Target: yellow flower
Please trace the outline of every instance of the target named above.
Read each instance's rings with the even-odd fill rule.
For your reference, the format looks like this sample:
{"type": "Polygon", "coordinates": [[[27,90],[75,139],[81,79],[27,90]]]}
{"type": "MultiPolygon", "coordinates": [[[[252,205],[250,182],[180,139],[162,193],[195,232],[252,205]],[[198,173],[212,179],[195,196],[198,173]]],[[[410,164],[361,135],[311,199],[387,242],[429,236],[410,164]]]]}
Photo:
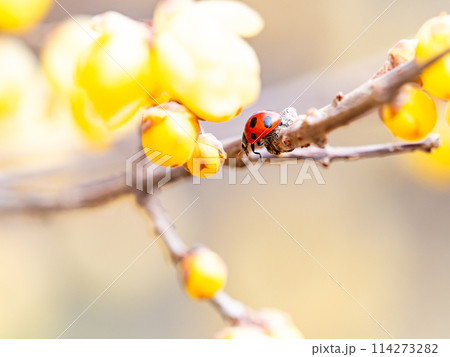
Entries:
{"type": "MultiPolygon", "coordinates": [[[[54,90],[53,109],[67,113],[68,125],[70,130],[78,129],[76,133],[80,133],[90,149],[104,149],[119,136],[127,132],[122,127],[120,131],[112,132],[108,121],[102,117],[88,96],[86,91],[75,84],[74,79],[80,56],[94,44],[98,34],[92,27],[92,17],[85,15],[76,15],[75,20],[69,19],[56,26],[46,39],[41,54],[42,66],[45,73],[54,90]]],[[[63,116],[58,113],[59,121],[64,120],[63,116]]],[[[101,24],[97,17],[97,27],[101,24]]]]}
{"type": "Polygon", "coordinates": [[[76,84],[84,91],[98,114],[102,118],[109,129],[115,129],[132,119],[140,108],[155,103],[152,98],[156,85],[156,77],[153,56],[150,46],[151,34],[150,30],[146,24],[137,22],[118,13],[110,12],[94,19],[95,23],[93,27],[97,34],[96,41],[85,49],[79,59],[75,79],[76,84]]]}
{"type": "Polygon", "coordinates": [[[242,3],[234,1],[207,1],[202,2],[167,0],[161,3],[155,13],[155,29],[154,46],[162,84],[175,99],[183,103],[199,118],[214,122],[221,122],[229,120],[236,116],[244,106],[251,104],[257,99],[260,91],[260,67],[258,59],[254,51],[240,36],[253,36],[260,32],[263,26],[263,21],[259,15],[242,3]]]}
{"type": "Polygon", "coordinates": [[[58,90],[66,94],[70,94],[74,89],[74,74],[77,64],[78,58],[85,49],[94,42],[93,38],[97,35],[91,28],[91,17],[86,15],[79,15],[74,17],[75,21],[71,18],[61,23],[50,33],[45,42],[41,52],[42,65],[45,73],[52,85],[58,90]]]}
{"type": "MultiPolygon", "coordinates": [[[[450,15],[442,15],[428,20],[420,29],[417,35],[418,41],[416,52],[416,60],[421,63],[425,62],[440,53],[450,48],[450,15]]],[[[422,81],[424,89],[434,96],[443,99],[450,100],[450,53],[424,70],[420,77],[422,81]]]]}
{"type": "Polygon", "coordinates": [[[142,147],[149,150],[146,153],[150,160],[161,166],[168,166],[173,167],[182,165],[186,163],[192,155],[197,145],[196,141],[200,130],[197,118],[183,106],[175,102],[168,102],[161,105],[148,108],[143,114],[143,118],[141,131],[142,135],[142,147]]]}
{"type": "Polygon", "coordinates": [[[382,106],[380,110],[380,114],[383,121],[393,135],[405,140],[416,141],[421,139],[428,135],[433,129],[437,120],[437,114],[436,107],[432,98],[422,90],[412,85],[404,85],[401,89],[393,102],[382,106]]]}
{"type": "Polygon", "coordinates": [[[24,32],[40,21],[47,13],[53,3],[53,0],[0,0],[0,30],[4,30],[12,32],[24,32]]]}
{"type": "Polygon", "coordinates": [[[16,39],[3,36],[0,39],[0,121],[13,119],[16,115],[25,97],[31,86],[37,71],[37,60],[31,51],[23,43],[16,39]]]}

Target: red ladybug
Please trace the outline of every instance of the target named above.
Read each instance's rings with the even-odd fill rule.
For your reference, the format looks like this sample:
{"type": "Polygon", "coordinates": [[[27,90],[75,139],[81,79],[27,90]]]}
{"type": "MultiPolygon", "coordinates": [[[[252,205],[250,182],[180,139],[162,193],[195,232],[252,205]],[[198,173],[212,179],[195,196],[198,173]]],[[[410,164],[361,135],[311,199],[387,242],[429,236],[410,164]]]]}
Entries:
{"type": "Polygon", "coordinates": [[[260,153],[254,151],[255,149],[255,144],[259,146],[263,146],[266,142],[266,140],[278,125],[280,125],[281,120],[281,116],[277,113],[272,111],[261,111],[252,115],[248,120],[245,126],[244,132],[242,138],[242,148],[248,156],[248,147],[250,143],[252,152],[257,154],[261,157],[260,153]]]}

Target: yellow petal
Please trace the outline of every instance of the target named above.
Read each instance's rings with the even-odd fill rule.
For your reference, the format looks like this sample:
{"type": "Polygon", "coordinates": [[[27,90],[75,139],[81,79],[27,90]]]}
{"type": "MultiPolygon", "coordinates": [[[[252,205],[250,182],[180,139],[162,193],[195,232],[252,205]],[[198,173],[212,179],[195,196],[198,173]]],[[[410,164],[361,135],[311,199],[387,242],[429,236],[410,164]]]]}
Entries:
{"type": "Polygon", "coordinates": [[[216,21],[217,21],[229,31],[242,37],[252,37],[258,35],[262,30],[264,26],[264,21],[260,15],[254,10],[240,1],[224,0],[210,1],[200,1],[194,4],[195,10],[202,14],[202,16],[208,17],[216,21]]]}
{"type": "Polygon", "coordinates": [[[24,32],[37,23],[45,16],[53,4],[53,0],[0,0],[0,29],[15,32],[24,32]]]}
{"type": "Polygon", "coordinates": [[[155,43],[155,51],[157,55],[157,61],[161,76],[165,85],[174,98],[183,103],[200,118],[206,120],[214,122],[223,122],[231,119],[240,111],[243,106],[248,105],[255,101],[260,91],[260,67],[257,56],[251,47],[242,39],[235,34],[228,31],[214,20],[191,8],[177,14],[163,32],[157,32],[155,43]]]}
{"type": "Polygon", "coordinates": [[[84,15],[75,16],[76,22],[71,19],[67,20],[56,27],[47,38],[41,53],[42,63],[45,73],[53,86],[57,89],[66,93],[72,91],[74,87],[74,83],[73,79],[76,63],[83,50],[93,42],[93,38],[88,35],[94,36],[94,32],[90,29],[90,23],[91,17],[84,15]]]}

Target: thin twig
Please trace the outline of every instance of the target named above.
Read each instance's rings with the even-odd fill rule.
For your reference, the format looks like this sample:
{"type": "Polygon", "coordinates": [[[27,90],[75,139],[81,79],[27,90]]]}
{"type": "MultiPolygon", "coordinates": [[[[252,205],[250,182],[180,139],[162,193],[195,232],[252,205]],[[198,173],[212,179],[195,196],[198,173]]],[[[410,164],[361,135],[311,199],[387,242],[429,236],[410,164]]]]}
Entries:
{"type": "Polygon", "coordinates": [[[159,191],[157,189],[152,195],[138,191],[135,192],[137,201],[142,208],[146,211],[152,220],[153,224],[153,228],[157,236],[160,236],[169,250],[173,264],[177,264],[187,252],[188,248],[180,238],[176,232],[173,224],[168,216],[166,211],[162,205],[159,198],[159,191]]]}
{"type": "Polygon", "coordinates": [[[271,159],[278,158],[312,159],[326,167],[330,165],[332,161],[345,161],[358,160],[364,158],[384,157],[404,153],[417,151],[430,152],[434,149],[439,147],[439,134],[431,134],[422,141],[411,143],[393,143],[369,145],[354,147],[335,147],[327,146],[324,148],[311,147],[307,149],[299,149],[277,156],[267,153],[263,153],[261,157],[271,159]],[[307,155],[304,154],[307,150],[307,155]]]}
{"type": "MultiPolygon", "coordinates": [[[[175,267],[188,251],[188,248],[177,233],[159,198],[159,190],[156,190],[152,195],[140,192],[136,192],[136,197],[139,204],[146,212],[152,220],[155,233],[160,236],[169,251],[173,263],[175,267]]],[[[222,291],[216,294],[213,298],[207,300],[222,317],[226,321],[233,325],[242,323],[251,324],[259,324],[257,317],[253,310],[247,307],[241,302],[232,298],[227,294],[222,291]]]]}

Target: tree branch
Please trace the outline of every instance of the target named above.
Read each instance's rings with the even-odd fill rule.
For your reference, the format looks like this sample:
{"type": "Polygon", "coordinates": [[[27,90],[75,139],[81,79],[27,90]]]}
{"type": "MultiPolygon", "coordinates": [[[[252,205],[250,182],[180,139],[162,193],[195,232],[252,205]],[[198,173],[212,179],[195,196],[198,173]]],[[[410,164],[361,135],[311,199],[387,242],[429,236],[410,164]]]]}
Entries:
{"type": "MultiPolygon", "coordinates": [[[[99,206],[124,195],[139,191],[126,185],[126,171],[115,176],[93,181],[89,183],[69,188],[60,193],[48,195],[29,190],[25,192],[9,187],[0,190],[0,212],[12,213],[17,212],[40,213],[99,206]]],[[[429,152],[439,146],[439,137],[436,133],[421,141],[412,143],[392,143],[352,147],[336,147],[328,146],[324,148],[310,147],[296,150],[276,156],[263,151],[262,155],[263,159],[271,159],[270,164],[275,164],[279,157],[281,163],[283,158],[311,159],[327,167],[332,161],[343,160],[356,160],[365,158],[382,157],[417,151],[429,152]]],[[[242,159],[240,138],[226,139],[223,145],[230,158],[225,163],[230,164],[230,159],[236,159],[235,163],[237,167],[244,167],[245,163],[242,159]]],[[[191,177],[190,173],[181,167],[170,169],[171,177],[169,183],[173,183],[183,178],[191,177]]],[[[166,175],[165,167],[157,167],[150,178],[154,188],[166,175]]],[[[147,179],[144,174],[142,186],[145,193],[147,190],[147,179]]],[[[257,161],[259,157],[252,154],[248,159],[253,162],[257,161]]],[[[136,177],[135,173],[136,167],[134,167],[133,177],[136,177]]],[[[268,165],[269,160],[263,162],[268,165]]]]}
{"type": "Polygon", "coordinates": [[[364,158],[384,157],[388,156],[417,151],[430,152],[434,149],[439,147],[439,134],[431,134],[422,141],[411,143],[394,143],[380,144],[352,147],[335,147],[327,146],[323,148],[312,147],[307,149],[296,149],[293,151],[276,156],[268,153],[263,153],[261,157],[270,159],[279,158],[311,159],[327,167],[333,161],[337,160],[346,161],[358,160],[364,158]]]}
{"type": "Polygon", "coordinates": [[[327,141],[327,134],[332,131],[342,126],[349,124],[371,110],[391,101],[393,99],[400,87],[409,82],[414,82],[424,69],[450,52],[450,48],[423,64],[419,64],[413,60],[400,65],[392,70],[368,81],[356,89],[345,95],[340,94],[334,99],[332,103],[318,110],[314,109],[305,114],[298,116],[297,120],[289,126],[280,128],[277,139],[273,144],[277,151],[282,152],[287,152],[299,147],[314,144],[320,147],[324,147],[327,141]]]}
{"type": "Polygon", "coordinates": [[[188,248],[177,234],[173,223],[168,216],[166,211],[162,205],[159,198],[159,191],[155,191],[152,196],[143,192],[137,191],[135,193],[138,204],[143,208],[153,221],[153,228],[157,236],[163,240],[170,253],[173,264],[177,264],[187,252],[188,248]]]}
{"type": "MultiPolygon", "coordinates": [[[[415,143],[404,143],[388,144],[354,147],[326,147],[327,134],[337,128],[348,124],[357,119],[363,114],[391,100],[402,85],[415,81],[417,77],[425,68],[450,52],[450,48],[424,64],[419,64],[413,61],[407,62],[386,73],[371,79],[345,96],[338,95],[331,104],[318,110],[313,110],[304,115],[300,115],[290,126],[278,128],[278,137],[274,144],[279,152],[285,153],[279,157],[287,158],[312,159],[326,166],[335,160],[353,160],[365,158],[386,156],[419,150],[427,152],[439,146],[438,135],[433,135],[422,141],[415,143]],[[316,144],[320,148],[309,148],[292,151],[296,148],[311,144],[316,144]]],[[[25,211],[39,213],[49,211],[55,211],[102,205],[112,199],[131,193],[134,189],[126,185],[126,171],[116,176],[69,188],[61,194],[45,195],[33,192],[21,192],[13,187],[0,188],[0,211],[9,212],[25,211]]],[[[240,137],[225,140],[224,147],[230,159],[238,159],[236,163],[239,168],[243,166],[240,137]]],[[[155,187],[166,175],[165,168],[159,167],[153,171],[150,183],[155,187]]],[[[171,169],[171,183],[191,175],[182,167],[171,169]]],[[[147,188],[147,179],[145,176],[141,186],[145,192],[147,188]]],[[[270,153],[263,153],[264,158],[275,158],[270,153]]],[[[249,159],[254,162],[258,157],[251,155],[249,159]]],[[[6,181],[14,182],[14,178],[7,178],[6,181]]]]}
{"type": "MultiPolygon", "coordinates": [[[[151,195],[137,191],[135,194],[138,203],[146,212],[152,220],[156,235],[162,239],[170,254],[173,263],[175,267],[188,251],[188,248],[176,232],[174,226],[161,203],[159,197],[159,191],[157,190],[151,195]]],[[[233,325],[242,323],[259,325],[260,324],[256,313],[241,302],[234,299],[224,292],[221,291],[208,301],[213,307],[223,318],[226,321],[233,325]]]]}

